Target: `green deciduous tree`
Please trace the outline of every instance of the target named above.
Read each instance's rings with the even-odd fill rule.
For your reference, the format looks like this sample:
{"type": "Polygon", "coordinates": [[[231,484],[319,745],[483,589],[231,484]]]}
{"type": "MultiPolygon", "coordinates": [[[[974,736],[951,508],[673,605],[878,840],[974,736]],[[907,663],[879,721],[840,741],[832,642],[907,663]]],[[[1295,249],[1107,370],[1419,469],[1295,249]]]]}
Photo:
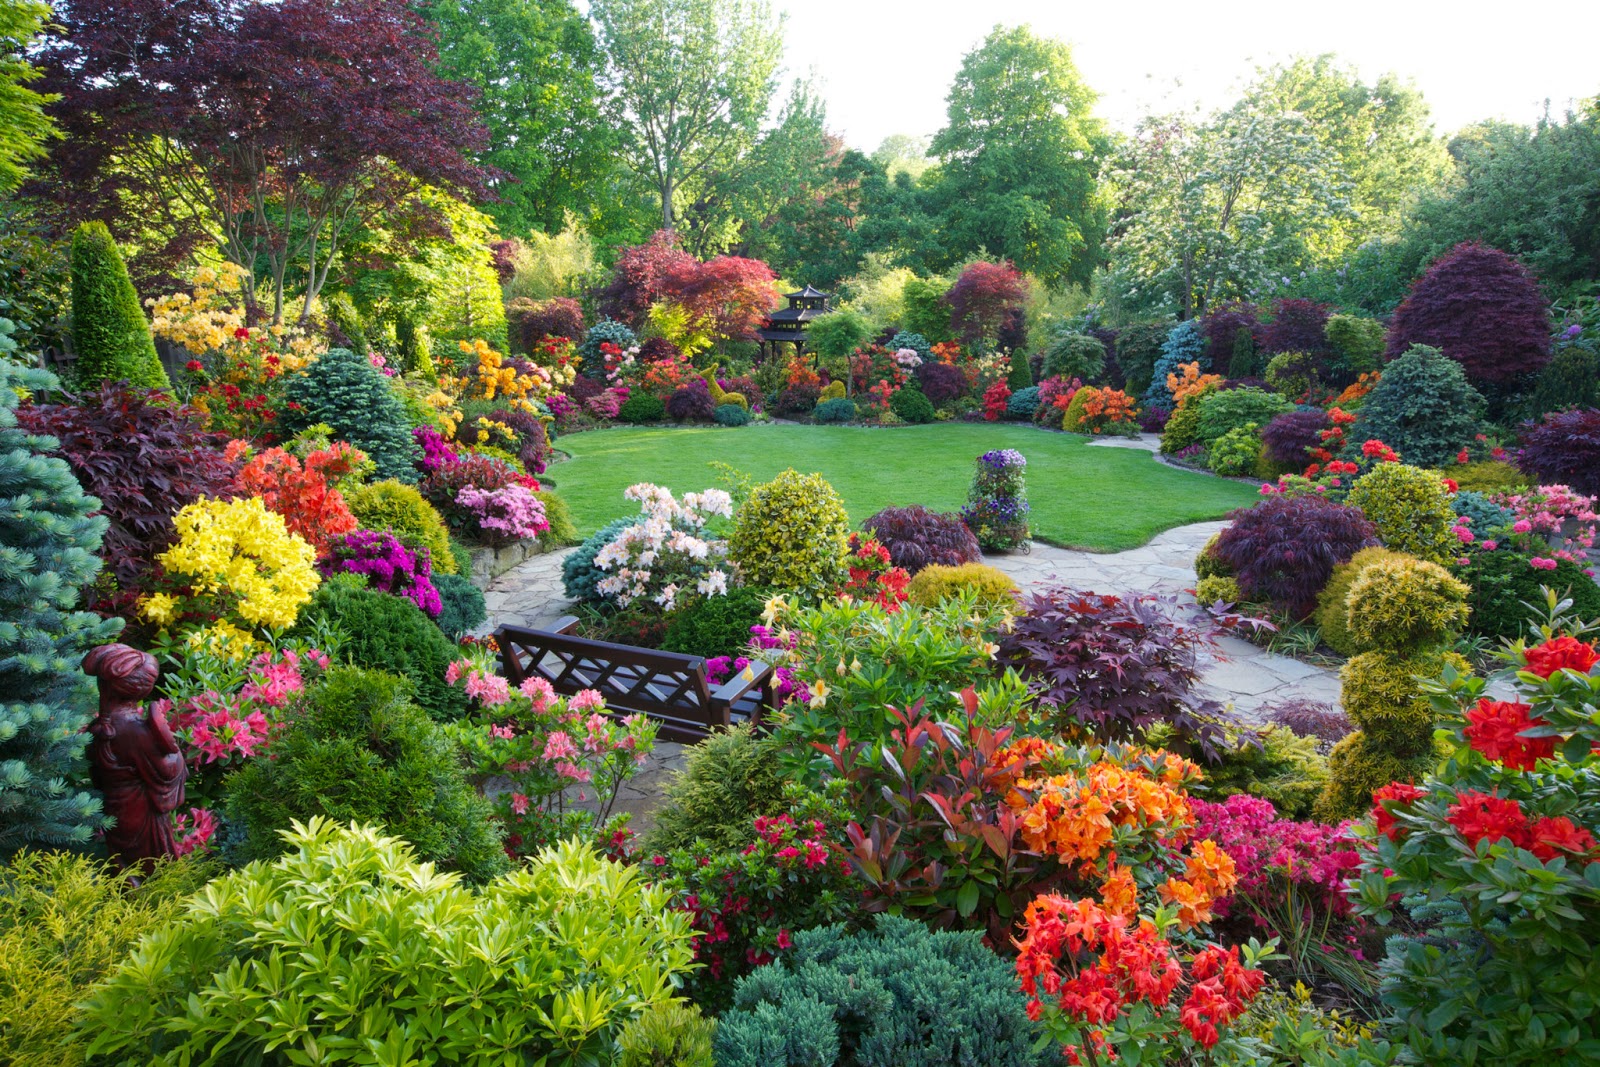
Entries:
{"type": "Polygon", "coordinates": [[[1098,259],[1107,216],[1096,178],[1099,160],[1110,146],[1104,127],[1090,112],[1096,97],[1080,76],[1064,43],[1035,35],[1026,27],[996,27],[981,46],[966,56],[948,96],[948,121],[930,146],[941,162],[932,192],[948,242],[945,252],[957,261],[981,254],[1008,259],[1049,285],[1086,284],[1098,259]]]}
{"type": "Polygon", "coordinates": [[[121,256],[104,222],[83,223],[74,234],[71,253],[72,335],[77,357],[74,375],[80,387],[125,380],[138,387],[168,389],[170,382],[156,352],[152,333],[121,256]]]}
{"type": "Polygon", "coordinates": [[[28,88],[27,83],[38,77],[38,73],[23,57],[30,44],[40,33],[50,14],[49,5],[31,0],[0,0],[0,191],[7,191],[18,185],[25,176],[25,163],[45,155],[44,141],[57,134],[54,126],[43,109],[52,99],[28,88]]]}
{"type": "Polygon", "coordinates": [[[591,10],[608,63],[605,81],[619,120],[624,124],[635,169],[653,185],[660,200],[662,228],[673,229],[677,202],[685,192],[750,147],[770,106],[781,45],[781,23],[764,0],[596,0],[591,10]]]}

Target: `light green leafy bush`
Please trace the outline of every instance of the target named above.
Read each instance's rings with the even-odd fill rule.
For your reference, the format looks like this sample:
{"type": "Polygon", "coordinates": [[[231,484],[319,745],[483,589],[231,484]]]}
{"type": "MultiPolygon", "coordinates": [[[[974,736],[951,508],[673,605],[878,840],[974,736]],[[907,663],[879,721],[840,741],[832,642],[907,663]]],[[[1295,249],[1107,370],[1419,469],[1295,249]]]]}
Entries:
{"type": "Polygon", "coordinates": [[[1091,335],[1075,332],[1065,332],[1054,338],[1045,350],[1042,367],[1043,377],[1077,378],[1086,383],[1098,380],[1104,368],[1106,351],[1104,343],[1091,335]]]}
{"type": "Polygon", "coordinates": [[[1230,430],[1211,443],[1207,451],[1208,464],[1213,471],[1224,476],[1244,476],[1255,470],[1261,458],[1262,444],[1258,424],[1252,422],[1230,430]]]}
{"type": "Polygon", "coordinates": [[[1451,531],[1455,524],[1455,514],[1450,502],[1451,495],[1440,474],[1401,463],[1380,463],[1356,480],[1344,502],[1361,509],[1368,519],[1376,525],[1385,547],[1434,563],[1446,564],[1456,558],[1460,547],[1458,539],[1451,531]]]}
{"type": "Polygon", "coordinates": [[[1361,651],[1350,636],[1348,620],[1348,594],[1357,577],[1367,564],[1386,559],[1411,560],[1415,558],[1376,546],[1358,551],[1348,562],[1334,566],[1328,582],[1318,596],[1318,606],[1314,616],[1322,640],[1330,647],[1344,656],[1352,656],[1361,651]]]}
{"type": "Polygon", "coordinates": [[[450,551],[448,530],[442,517],[415,487],[391,479],[341,490],[349,508],[363,529],[389,532],[409,548],[428,550],[433,571],[444,574],[457,574],[456,563],[450,551]]]}
{"type": "Polygon", "coordinates": [[[1195,789],[1203,797],[1219,801],[1240,793],[1270,801],[1283,817],[1295,819],[1308,819],[1328,779],[1327,761],[1318,752],[1316,739],[1297,735],[1286,726],[1268,726],[1251,739],[1229,734],[1227,745],[1220,748],[1220,760],[1205,765],[1203,782],[1195,789]]]}
{"type": "Polygon", "coordinates": [[[819,596],[839,585],[843,576],[850,522],[838,493],[818,474],[801,474],[790,468],[771,481],[754,487],[736,514],[729,542],[730,557],[738,563],[746,583],[819,596]]]}
{"type": "Polygon", "coordinates": [[[211,883],[179,919],[152,935],[85,1004],[85,1027],[96,1062],[143,1067],[176,1067],[193,1063],[454,1064],[483,1067],[538,1063],[566,1067],[612,1062],[624,1029],[638,1016],[673,999],[672,979],[690,963],[688,919],[666,909],[666,894],[641,884],[636,869],[607,861],[574,840],[546,850],[524,867],[474,893],[454,874],[438,873],[401,840],[369,826],[342,827],[319,817],[289,830],[280,859],[251,865],[211,883]]]}
{"type": "Polygon", "coordinates": [[[1384,325],[1376,320],[1345,314],[1329,315],[1325,328],[1325,336],[1347,376],[1357,376],[1380,368],[1385,344],[1384,325]]]}
{"type": "Polygon", "coordinates": [[[777,743],[769,736],[758,736],[747,723],[716,732],[686,751],[686,766],[668,784],[662,806],[654,814],[653,824],[645,837],[645,848],[657,854],[691,846],[696,839],[705,839],[714,851],[732,850],[748,842],[754,817],[779,815],[786,809],[783,776],[777,743]]]}
{"type": "Polygon", "coordinates": [[[1293,404],[1277,394],[1253,387],[1212,392],[1198,400],[1199,410],[1198,438],[1209,445],[1231,430],[1252,423],[1260,426],[1267,425],[1277,415],[1293,409],[1293,404]]]}

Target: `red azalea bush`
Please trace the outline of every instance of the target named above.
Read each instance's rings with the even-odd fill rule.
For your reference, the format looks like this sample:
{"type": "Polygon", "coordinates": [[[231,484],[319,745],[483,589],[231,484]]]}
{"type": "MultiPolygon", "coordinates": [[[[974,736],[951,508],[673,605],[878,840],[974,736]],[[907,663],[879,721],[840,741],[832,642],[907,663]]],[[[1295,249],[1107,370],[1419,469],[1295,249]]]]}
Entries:
{"type": "Polygon", "coordinates": [[[1547,414],[1539,423],[1524,423],[1520,433],[1522,448],[1515,461],[1522,471],[1547,483],[1563,483],[1580,492],[1592,496],[1600,496],[1600,409],[1588,408],[1547,414]]]}
{"type": "Polygon", "coordinates": [[[1313,495],[1269,497],[1251,508],[1234,511],[1213,552],[1231,568],[1242,592],[1252,600],[1267,602],[1296,619],[1305,619],[1315,610],[1317,598],[1337,565],[1348,561],[1358,550],[1380,544],[1377,528],[1359,509],[1323,499],[1313,495]]]}
{"type": "Polygon", "coordinates": [[[1005,380],[999,380],[990,385],[983,395],[983,402],[984,420],[989,421],[999,421],[1005,418],[1008,401],[1011,395],[1011,390],[1005,380]]]}
{"type": "Polygon", "coordinates": [[[864,538],[859,534],[851,533],[848,540],[848,552],[846,558],[847,580],[839,592],[852,597],[873,602],[891,613],[897,612],[906,599],[906,589],[911,577],[905,569],[892,562],[889,550],[869,534],[864,538]]]}
{"type": "Polygon", "coordinates": [[[1266,456],[1275,463],[1290,465],[1300,468],[1312,462],[1311,450],[1323,448],[1326,432],[1334,426],[1327,412],[1316,410],[1297,410],[1276,415],[1262,431],[1262,439],[1266,456]]]}
{"type": "Polygon", "coordinates": [[[933,511],[921,505],[912,505],[905,507],[886,507],[864,521],[863,525],[888,551],[892,563],[913,575],[930,565],[957,566],[966,563],[981,562],[981,550],[971,531],[958,515],[933,511]]]}
{"type": "Polygon", "coordinates": [[[171,517],[185,506],[202,498],[229,498],[237,465],[225,456],[226,436],[205,431],[203,415],[191,407],[174,405],[164,393],[106,385],[58,404],[23,404],[16,412],[18,423],[27,432],[57,438],[60,454],[86,492],[101,500],[100,512],[109,522],[101,553],[106,566],[90,607],[103,613],[130,616],[153,571],[155,558],[176,540],[171,517]]]}
{"type": "MultiPolygon", "coordinates": [[[[303,461],[276,446],[250,457],[239,470],[232,487],[235,495],[260,497],[267,508],[283,516],[288,529],[310,543],[320,556],[327,554],[333,541],[357,529],[358,523],[335,484],[366,459],[364,454],[345,442],[335,442],[329,449],[310,452],[303,461]]],[[[248,454],[242,442],[234,442],[229,454],[248,454]]]]}
{"type": "Polygon", "coordinates": [[[1451,674],[1429,685],[1435,709],[1455,735],[1453,751],[1432,776],[1414,784],[1395,783],[1377,791],[1359,879],[1349,890],[1357,911],[1388,925],[1401,905],[1434,919],[1418,936],[1392,938],[1379,989],[1392,1029],[1401,1034],[1422,1063],[1454,1063],[1488,1055],[1498,1064],[1532,1065],[1587,1060],[1600,1024],[1600,953],[1600,657],[1600,649],[1581,623],[1557,616],[1545,624],[1532,648],[1519,640],[1497,654],[1505,667],[1493,680],[1515,683],[1514,700],[1484,696],[1489,679],[1451,674]]]}
{"type": "Polygon", "coordinates": [[[1547,303],[1532,273],[1514,257],[1475,241],[1457,246],[1430,265],[1395,312],[1390,324],[1385,360],[1393,361],[1416,345],[1432,346],[1461,364],[1472,380],[1503,386],[1541,370],[1550,359],[1550,328],[1547,303]]]}
{"type": "Polygon", "coordinates": [[[1181,741],[1197,745],[1209,758],[1224,741],[1220,705],[1200,699],[1194,691],[1199,675],[1199,653],[1211,643],[1212,631],[1177,621],[1169,610],[1172,602],[1153,595],[1105,595],[1059,587],[1027,595],[1011,631],[1001,638],[998,661],[1015,669],[1036,697],[1039,711],[1064,737],[1087,732],[1099,738],[1115,740],[1138,739],[1159,723],[1170,727],[1181,741]]]}

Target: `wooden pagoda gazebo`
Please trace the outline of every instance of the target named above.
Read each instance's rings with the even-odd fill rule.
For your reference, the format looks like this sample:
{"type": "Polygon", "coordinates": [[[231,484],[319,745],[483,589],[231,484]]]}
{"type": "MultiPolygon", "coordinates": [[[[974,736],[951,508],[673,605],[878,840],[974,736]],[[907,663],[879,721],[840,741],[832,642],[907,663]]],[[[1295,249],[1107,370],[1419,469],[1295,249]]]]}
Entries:
{"type": "Polygon", "coordinates": [[[805,350],[805,328],[809,321],[828,312],[830,294],[807,285],[803,290],[783,295],[790,306],[773,313],[758,334],[764,359],[776,354],[779,345],[786,343],[793,344],[797,355],[805,350]]]}

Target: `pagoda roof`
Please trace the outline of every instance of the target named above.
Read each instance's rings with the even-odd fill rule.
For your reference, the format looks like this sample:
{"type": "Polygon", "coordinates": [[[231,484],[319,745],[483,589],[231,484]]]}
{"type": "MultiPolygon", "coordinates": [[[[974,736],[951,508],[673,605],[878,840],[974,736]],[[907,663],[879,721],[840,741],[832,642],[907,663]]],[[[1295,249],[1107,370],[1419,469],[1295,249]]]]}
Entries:
{"type": "Polygon", "coordinates": [[[769,316],[769,322],[806,322],[826,314],[823,309],[815,308],[787,308],[772,312],[769,316]]]}
{"type": "Polygon", "coordinates": [[[816,289],[808,284],[801,291],[785,294],[784,295],[786,299],[821,298],[829,298],[831,294],[816,289]]]}

